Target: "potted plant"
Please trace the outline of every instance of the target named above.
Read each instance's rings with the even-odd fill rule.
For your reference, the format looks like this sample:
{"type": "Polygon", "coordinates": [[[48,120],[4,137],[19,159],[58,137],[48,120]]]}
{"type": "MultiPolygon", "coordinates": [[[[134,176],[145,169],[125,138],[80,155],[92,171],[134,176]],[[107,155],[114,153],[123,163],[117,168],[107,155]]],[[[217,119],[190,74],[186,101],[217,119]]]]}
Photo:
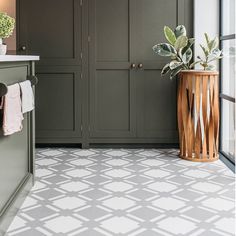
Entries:
{"type": "Polygon", "coordinates": [[[0,55],[5,55],[7,51],[7,45],[3,44],[3,39],[10,37],[12,35],[15,25],[15,19],[9,16],[5,13],[0,12],[0,55]]]}
{"type": "Polygon", "coordinates": [[[210,39],[208,35],[205,32],[206,46],[200,45],[203,51],[203,56],[197,56],[197,61],[193,62],[192,58],[193,54],[192,47],[195,41],[194,38],[188,38],[186,34],[186,28],[182,25],[178,25],[174,31],[165,25],[164,32],[167,43],[161,43],[154,46],[153,47],[154,52],[161,56],[168,57],[170,58],[170,62],[165,65],[160,73],[163,75],[170,73],[170,78],[172,79],[178,75],[178,123],[180,150],[180,157],[187,160],[205,162],[213,161],[218,159],[219,119],[219,106],[218,73],[212,63],[214,61],[222,58],[222,51],[218,49],[219,42],[218,38],[210,39]],[[195,64],[200,64],[203,69],[201,70],[194,70],[195,64]]]}

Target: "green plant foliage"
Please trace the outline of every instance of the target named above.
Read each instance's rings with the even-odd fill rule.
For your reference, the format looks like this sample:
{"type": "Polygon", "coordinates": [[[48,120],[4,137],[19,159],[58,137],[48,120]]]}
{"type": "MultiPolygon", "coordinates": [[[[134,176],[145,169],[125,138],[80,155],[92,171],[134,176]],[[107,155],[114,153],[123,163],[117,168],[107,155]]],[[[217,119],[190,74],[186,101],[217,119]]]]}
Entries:
{"type": "Polygon", "coordinates": [[[176,38],[178,38],[180,36],[186,36],[186,30],[185,26],[181,25],[179,25],[179,27],[178,25],[174,31],[176,38]]]}
{"type": "Polygon", "coordinates": [[[192,58],[192,53],[193,55],[191,48],[189,48],[182,56],[183,63],[188,64],[192,58]]]}
{"type": "Polygon", "coordinates": [[[15,19],[9,16],[5,13],[0,12],[0,38],[7,38],[11,36],[13,32],[15,25],[15,19]]]}
{"type": "Polygon", "coordinates": [[[181,67],[178,67],[172,70],[170,75],[170,79],[172,79],[182,70],[184,69],[180,66],[181,67]]]}
{"type": "Polygon", "coordinates": [[[194,38],[190,38],[189,37],[187,46],[182,49],[181,50],[182,55],[184,55],[187,50],[192,47],[195,42],[195,39],[194,38]]]}
{"type": "Polygon", "coordinates": [[[185,26],[181,25],[176,27],[174,31],[167,26],[164,27],[164,33],[168,43],[162,43],[158,44],[153,47],[154,52],[161,56],[170,57],[171,62],[165,65],[163,69],[162,70],[161,75],[166,75],[164,74],[170,73],[170,78],[172,78],[176,76],[181,70],[185,69],[189,69],[189,64],[192,58],[192,51],[191,47],[194,43],[194,39],[192,38],[188,39],[186,35],[186,31],[185,26]]]}
{"type": "Polygon", "coordinates": [[[176,37],[173,31],[172,32],[172,28],[171,30],[168,26],[165,26],[164,29],[164,33],[167,40],[171,45],[175,45],[176,39],[176,37]]]}
{"type": "Polygon", "coordinates": [[[166,64],[163,68],[161,72],[161,75],[165,75],[166,74],[170,71],[170,66],[169,68],[170,65],[168,64],[170,63],[166,64]]]}
{"type": "Polygon", "coordinates": [[[168,42],[166,43],[160,43],[154,46],[153,47],[153,51],[159,55],[170,58],[170,62],[164,66],[160,74],[163,75],[170,73],[170,79],[174,78],[181,70],[188,70],[194,68],[195,64],[199,64],[206,70],[213,70],[214,66],[210,64],[211,62],[222,58],[222,51],[218,49],[219,42],[218,38],[210,39],[208,35],[205,33],[206,46],[204,45],[200,45],[204,53],[204,59],[197,55],[197,61],[193,62],[192,60],[193,54],[192,47],[195,42],[195,38],[188,38],[186,34],[186,30],[183,25],[179,25],[173,30],[167,26],[164,27],[164,33],[165,37],[168,42]]]}
{"type": "Polygon", "coordinates": [[[193,66],[199,63],[203,68],[205,70],[211,70],[215,69],[214,65],[211,65],[210,63],[217,60],[221,59],[223,55],[221,49],[220,51],[218,47],[219,45],[219,41],[218,37],[213,38],[215,39],[210,39],[207,33],[203,34],[205,35],[206,45],[202,45],[200,44],[201,49],[203,50],[204,58],[202,58],[199,56],[197,57],[199,60],[192,64],[191,64],[190,68],[193,68],[193,66]]]}
{"type": "Polygon", "coordinates": [[[172,71],[173,70],[181,66],[182,66],[183,62],[180,62],[176,60],[174,60],[169,63],[169,67],[172,71]]]}
{"type": "Polygon", "coordinates": [[[167,43],[160,43],[162,44],[158,44],[153,47],[154,52],[155,52],[161,56],[165,56],[167,57],[176,55],[177,53],[174,47],[171,45],[167,43]]]}
{"type": "Polygon", "coordinates": [[[178,37],[176,41],[174,46],[177,51],[187,46],[188,42],[188,38],[185,36],[182,35],[178,37]]]}

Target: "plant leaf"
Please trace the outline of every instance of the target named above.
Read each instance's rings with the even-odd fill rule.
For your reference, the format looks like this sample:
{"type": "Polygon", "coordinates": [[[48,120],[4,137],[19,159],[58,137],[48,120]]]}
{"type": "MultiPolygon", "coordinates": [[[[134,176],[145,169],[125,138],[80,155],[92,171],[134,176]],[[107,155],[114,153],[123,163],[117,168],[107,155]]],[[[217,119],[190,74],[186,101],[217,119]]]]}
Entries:
{"type": "Polygon", "coordinates": [[[183,56],[189,48],[190,50],[193,44],[194,44],[195,40],[194,38],[190,38],[189,40],[188,38],[188,42],[187,46],[179,50],[179,55],[181,58],[181,60],[183,56]]]}
{"type": "Polygon", "coordinates": [[[169,63],[169,65],[170,69],[173,70],[177,68],[178,67],[183,65],[183,63],[176,60],[172,61],[169,63]]]}
{"type": "Polygon", "coordinates": [[[172,79],[184,68],[181,66],[175,69],[171,72],[170,79],[172,79]]]}
{"type": "Polygon", "coordinates": [[[212,41],[211,40],[209,44],[208,48],[209,46],[209,51],[213,51],[212,50],[217,48],[219,44],[219,40],[218,37],[215,37],[212,41]]]}
{"type": "Polygon", "coordinates": [[[191,48],[190,48],[183,54],[182,59],[185,64],[187,64],[191,61],[193,53],[192,52],[191,48]]]}
{"type": "Polygon", "coordinates": [[[204,33],[204,35],[209,49],[210,40],[209,37],[207,33],[204,33]]]}
{"type": "Polygon", "coordinates": [[[167,43],[160,43],[162,44],[158,44],[153,47],[153,51],[159,55],[162,56],[174,56],[178,53],[177,52],[173,46],[167,43]]]}
{"type": "Polygon", "coordinates": [[[186,51],[190,48],[191,48],[195,41],[195,39],[194,38],[190,38],[189,37],[187,46],[182,49],[181,51],[182,55],[185,54],[186,51]]]}
{"type": "Polygon", "coordinates": [[[174,45],[176,41],[176,37],[173,31],[172,30],[172,29],[167,26],[165,26],[164,29],[164,33],[166,38],[171,45],[174,45]]]}
{"type": "Polygon", "coordinates": [[[186,30],[185,26],[181,25],[178,25],[174,31],[176,38],[177,38],[181,36],[186,36],[186,30]]]}
{"type": "Polygon", "coordinates": [[[213,49],[212,54],[214,57],[218,58],[222,55],[222,51],[220,49],[216,48],[217,49],[213,49]]]}
{"type": "Polygon", "coordinates": [[[205,57],[208,57],[209,53],[208,49],[207,49],[202,45],[200,43],[200,46],[202,49],[205,55],[205,57]]]}
{"type": "Polygon", "coordinates": [[[162,70],[161,73],[162,76],[166,74],[170,71],[169,63],[165,65],[162,70]]]}
{"type": "Polygon", "coordinates": [[[191,47],[195,42],[195,38],[189,38],[188,41],[188,45],[186,46],[191,47]]]}
{"type": "Polygon", "coordinates": [[[179,36],[176,41],[174,46],[177,51],[182,48],[186,47],[188,43],[188,38],[187,37],[182,35],[183,36],[179,36]]]}

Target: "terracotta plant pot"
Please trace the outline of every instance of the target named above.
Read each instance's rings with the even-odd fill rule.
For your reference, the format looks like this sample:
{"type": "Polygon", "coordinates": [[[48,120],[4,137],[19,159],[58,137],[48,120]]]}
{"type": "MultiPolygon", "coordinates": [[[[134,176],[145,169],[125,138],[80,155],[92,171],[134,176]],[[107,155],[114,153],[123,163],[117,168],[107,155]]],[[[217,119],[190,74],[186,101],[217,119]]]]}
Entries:
{"type": "Polygon", "coordinates": [[[178,124],[180,148],[180,157],[187,160],[201,162],[209,162],[217,160],[219,157],[218,153],[219,133],[219,91],[218,72],[214,71],[209,71],[185,70],[180,72],[179,76],[178,97],[178,124]]]}

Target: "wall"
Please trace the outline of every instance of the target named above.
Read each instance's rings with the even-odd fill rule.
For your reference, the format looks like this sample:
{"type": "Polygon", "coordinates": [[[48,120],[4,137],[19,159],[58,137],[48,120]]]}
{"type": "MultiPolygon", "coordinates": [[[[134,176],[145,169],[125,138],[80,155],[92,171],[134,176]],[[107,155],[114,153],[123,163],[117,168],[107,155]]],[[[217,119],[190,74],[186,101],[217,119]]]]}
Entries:
{"type": "MultiPolygon", "coordinates": [[[[204,44],[205,42],[204,34],[206,31],[211,38],[217,36],[219,36],[219,0],[194,0],[194,36],[196,40],[195,47],[195,61],[197,55],[202,55],[202,51],[199,45],[199,43],[204,44]]],[[[201,68],[198,66],[196,66],[196,70],[197,69],[201,68]]]]}
{"type": "MultiPolygon", "coordinates": [[[[15,18],[16,14],[16,5],[15,1],[17,0],[0,0],[0,10],[1,12],[5,12],[11,16],[11,17],[15,18]]],[[[15,29],[13,35],[9,38],[4,40],[4,41],[8,46],[8,50],[12,51],[13,49],[15,52],[16,48],[16,32],[15,29]]]]}

